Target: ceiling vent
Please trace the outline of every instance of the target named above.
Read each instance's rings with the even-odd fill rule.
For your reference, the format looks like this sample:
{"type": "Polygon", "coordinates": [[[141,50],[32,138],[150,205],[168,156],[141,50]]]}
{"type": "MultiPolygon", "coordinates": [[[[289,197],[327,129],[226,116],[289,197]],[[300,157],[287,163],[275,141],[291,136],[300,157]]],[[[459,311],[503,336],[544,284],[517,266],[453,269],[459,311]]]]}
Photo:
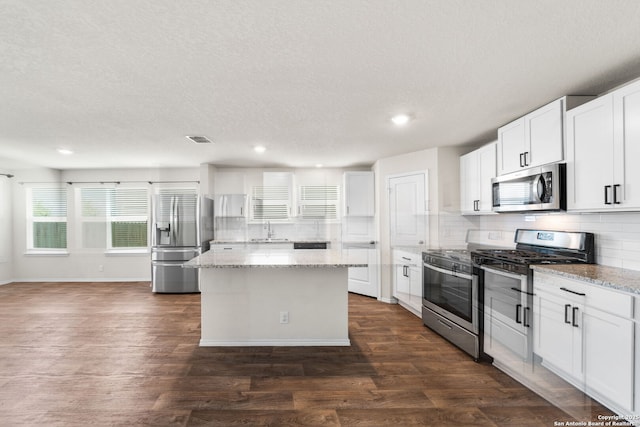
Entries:
{"type": "Polygon", "coordinates": [[[186,138],[197,144],[211,144],[212,142],[211,140],[204,136],[186,136],[186,138]]]}

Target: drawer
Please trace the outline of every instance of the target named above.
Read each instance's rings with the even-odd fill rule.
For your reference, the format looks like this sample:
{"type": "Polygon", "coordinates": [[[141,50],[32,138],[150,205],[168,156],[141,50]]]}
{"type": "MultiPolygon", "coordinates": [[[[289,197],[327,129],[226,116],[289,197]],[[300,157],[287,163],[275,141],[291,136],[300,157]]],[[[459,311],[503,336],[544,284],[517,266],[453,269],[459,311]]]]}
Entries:
{"type": "Polygon", "coordinates": [[[627,318],[633,318],[633,313],[634,299],[632,295],[585,282],[555,275],[538,272],[534,272],[534,293],[539,290],[553,294],[571,301],[582,303],[585,307],[590,307],[622,317],[627,318]]]}
{"type": "Polygon", "coordinates": [[[399,265],[408,265],[417,267],[422,265],[422,255],[406,251],[400,250],[393,250],[393,254],[394,264],[399,265]]]}
{"type": "Polygon", "coordinates": [[[237,250],[244,250],[247,246],[243,243],[234,243],[230,244],[212,244],[209,249],[213,252],[221,252],[237,250]]]}

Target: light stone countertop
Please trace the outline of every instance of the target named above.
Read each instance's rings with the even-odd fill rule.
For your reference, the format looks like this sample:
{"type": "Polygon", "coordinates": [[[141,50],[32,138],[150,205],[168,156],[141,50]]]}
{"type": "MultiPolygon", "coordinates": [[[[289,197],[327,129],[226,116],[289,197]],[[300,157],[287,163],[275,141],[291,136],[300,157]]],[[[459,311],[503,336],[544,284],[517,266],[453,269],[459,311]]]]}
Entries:
{"type": "Polygon", "coordinates": [[[577,280],[581,280],[593,284],[618,290],[640,295],[640,271],[625,269],[594,264],[568,264],[566,265],[533,265],[532,270],[536,271],[553,274],[577,280]]]}
{"type": "Polygon", "coordinates": [[[364,267],[368,265],[359,261],[346,249],[302,249],[298,250],[268,249],[255,249],[237,250],[226,252],[218,252],[208,251],[184,264],[184,268],[253,268],[258,267],[291,268],[338,267],[364,267]]]}

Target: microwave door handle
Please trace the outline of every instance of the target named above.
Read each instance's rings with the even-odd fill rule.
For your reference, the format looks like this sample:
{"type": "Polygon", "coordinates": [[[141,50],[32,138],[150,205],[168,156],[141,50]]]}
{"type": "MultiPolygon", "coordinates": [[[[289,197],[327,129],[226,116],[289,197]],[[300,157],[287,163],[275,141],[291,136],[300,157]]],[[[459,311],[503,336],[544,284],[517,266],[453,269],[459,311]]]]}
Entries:
{"type": "Polygon", "coordinates": [[[538,200],[542,203],[546,197],[547,190],[546,185],[546,183],[542,175],[540,175],[537,180],[537,184],[536,188],[538,200]]]}

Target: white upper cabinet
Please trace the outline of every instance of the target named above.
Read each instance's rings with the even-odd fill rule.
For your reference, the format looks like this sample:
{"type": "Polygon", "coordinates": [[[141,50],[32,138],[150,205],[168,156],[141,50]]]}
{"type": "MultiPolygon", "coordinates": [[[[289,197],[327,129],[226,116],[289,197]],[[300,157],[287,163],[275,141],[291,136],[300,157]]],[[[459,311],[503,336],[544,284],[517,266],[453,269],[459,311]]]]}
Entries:
{"type": "Polygon", "coordinates": [[[374,173],[369,171],[345,172],[343,176],[344,200],[344,216],[373,216],[375,212],[374,201],[374,173]]]}
{"type": "Polygon", "coordinates": [[[493,142],[467,154],[460,157],[460,192],[461,198],[460,202],[462,214],[483,214],[492,213],[492,186],[491,179],[496,176],[496,142],[493,142]]]}
{"type": "Polygon", "coordinates": [[[583,96],[567,96],[554,101],[498,129],[497,158],[497,170],[499,176],[525,168],[539,166],[564,160],[563,144],[564,140],[564,116],[566,110],[594,98],[593,97],[583,96]]]}
{"type": "Polygon", "coordinates": [[[598,98],[567,113],[567,209],[585,211],[630,210],[640,210],[640,169],[634,163],[640,156],[640,81],[598,98]]]}

